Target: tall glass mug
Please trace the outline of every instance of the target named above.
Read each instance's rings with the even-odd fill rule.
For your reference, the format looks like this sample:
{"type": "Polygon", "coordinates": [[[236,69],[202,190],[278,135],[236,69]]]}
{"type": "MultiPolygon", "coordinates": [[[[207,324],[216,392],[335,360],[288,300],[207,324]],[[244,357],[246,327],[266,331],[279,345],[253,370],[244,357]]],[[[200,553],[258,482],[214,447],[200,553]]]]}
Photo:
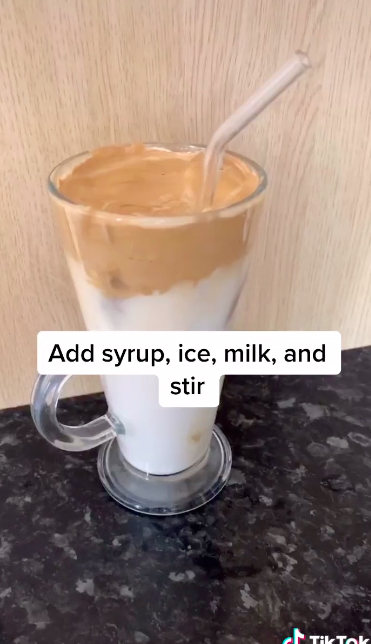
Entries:
{"type": "MultiPolygon", "coordinates": [[[[253,241],[253,222],[261,208],[267,184],[266,173],[256,163],[241,156],[229,153],[229,158],[247,167],[254,179],[253,192],[243,199],[225,207],[205,213],[164,213],[118,214],[76,203],[62,194],[60,182],[90,157],[90,153],[84,153],[60,163],[50,174],[48,188],[70,271],[87,329],[97,331],[218,331],[228,329],[245,280],[248,255],[253,241]]],[[[39,376],[33,389],[31,405],[33,419],[39,432],[53,445],[67,451],[84,451],[102,444],[98,457],[98,471],[103,485],[113,498],[126,507],[146,514],[165,515],[181,513],[203,505],[217,494],[227,481],[231,466],[231,451],[227,439],[215,424],[217,408],[164,408],[159,405],[157,376],[101,376],[108,409],[106,415],[83,426],[75,427],[62,425],[57,418],[57,406],[60,392],[68,376],[39,376]]],[[[203,146],[146,144],[147,149],[186,152],[203,151],[203,146]]]]}

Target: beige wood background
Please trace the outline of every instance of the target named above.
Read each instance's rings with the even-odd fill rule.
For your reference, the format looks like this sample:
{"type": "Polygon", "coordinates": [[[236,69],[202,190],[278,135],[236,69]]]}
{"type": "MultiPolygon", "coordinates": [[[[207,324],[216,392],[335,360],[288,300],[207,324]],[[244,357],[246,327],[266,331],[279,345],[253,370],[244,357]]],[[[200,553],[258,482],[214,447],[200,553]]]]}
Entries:
{"type": "MultiPolygon", "coordinates": [[[[43,329],[75,329],[81,326],[76,300],[48,207],[44,181],[52,166],[67,156],[101,144],[141,140],[206,142],[212,130],[297,48],[309,51],[315,70],[239,137],[231,148],[248,154],[266,167],[270,178],[270,191],[251,265],[249,281],[239,319],[239,328],[268,329],[342,330],[344,348],[371,343],[371,222],[370,209],[371,185],[371,0],[143,0],[0,0],[0,317],[0,408],[28,402],[36,368],[36,333],[43,329]]],[[[86,382],[74,391],[90,390],[96,383],[86,382]]]]}

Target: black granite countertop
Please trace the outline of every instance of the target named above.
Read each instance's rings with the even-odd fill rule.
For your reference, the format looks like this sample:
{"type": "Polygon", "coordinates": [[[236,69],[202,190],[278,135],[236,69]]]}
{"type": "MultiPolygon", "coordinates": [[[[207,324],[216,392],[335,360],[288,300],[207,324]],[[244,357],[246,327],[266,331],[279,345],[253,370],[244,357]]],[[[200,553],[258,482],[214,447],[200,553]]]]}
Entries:
{"type": "MultiPolygon", "coordinates": [[[[0,412],[0,643],[13,644],[158,644],[281,644],[295,626],[307,635],[371,636],[371,348],[344,353],[342,375],[329,377],[233,377],[226,380],[218,421],[232,444],[234,458],[231,479],[218,498],[196,512],[171,518],[150,518],[127,512],[108,497],[98,478],[95,453],[67,454],[51,447],[35,431],[27,407],[0,412]]],[[[100,396],[70,399],[62,404],[62,415],[71,425],[99,414],[106,408],[100,396]]]]}

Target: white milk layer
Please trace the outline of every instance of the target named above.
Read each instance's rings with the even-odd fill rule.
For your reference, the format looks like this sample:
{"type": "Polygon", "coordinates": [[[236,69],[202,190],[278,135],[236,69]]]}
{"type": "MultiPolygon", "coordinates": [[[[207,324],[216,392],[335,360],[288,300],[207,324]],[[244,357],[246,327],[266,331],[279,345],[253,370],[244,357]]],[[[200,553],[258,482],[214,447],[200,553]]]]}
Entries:
{"type": "MultiPolygon", "coordinates": [[[[158,380],[156,376],[103,376],[102,381],[110,412],[123,424],[124,433],[118,437],[120,448],[127,461],[133,466],[145,472],[160,475],[174,474],[192,466],[207,452],[210,441],[217,408],[162,408],[158,401],[158,380]]],[[[106,297],[88,281],[81,265],[70,259],[69,264],[87,329],[108,331],[157,330],[223,330],[227,327],[230,317],[238,298],[244,278],[244,272],[241,260],[228,267],[215,270],[213,274],[196,284],[184,283],[176,285],[164,294],[140,295],[123,299],[111,299],[106,297]]]]}

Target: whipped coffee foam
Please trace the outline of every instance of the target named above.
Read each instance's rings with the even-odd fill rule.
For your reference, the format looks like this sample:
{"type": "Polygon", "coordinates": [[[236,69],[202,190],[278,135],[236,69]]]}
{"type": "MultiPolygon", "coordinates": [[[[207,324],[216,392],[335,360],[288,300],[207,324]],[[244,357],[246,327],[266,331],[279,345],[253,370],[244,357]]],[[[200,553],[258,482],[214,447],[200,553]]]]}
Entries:
{"type": "MultiPolygon", "coordinates": [[[[74,166],[68,174],[59,180],[59,191],[73,203],[89,206],[96,211],[100,211],[137,216],[149,215],[178,216],[199,211],[203,172],[203,153],[199,151],[174,151],[159,147],[148,147],[142,144],[121,146],[110,146],[93,151],[84,162],[74,166]]],[[[223,163],[213,204],[214,211],[242,200],[251,195],[259,185],[259,178],[256,172],[238,157],[226,154],[223,163]]]]}
{"type": "MultiPolygon", "coordinates": [[[[197,282],[211,275],[216,268],[228,266],[246,255],[251,237],[252,213],[260,204],[248,209],[241,207],[232,217],[226,209],[214,218],[206,213],[192,214],[197,205],[197,192],[200,188],[202,175],[202,158],[199,153],[174,152],[159,149],[153,150],[138,145],[99,150],[61,179],[58,185],[59,191],[74,204],[57,201],[57,213],[66,252],[83,266],[90,282],[111,298],[126,298],[141,294],[163,293],[179,282],[197,282]]],[[[257,173],[238,158],[228,154],[222,172],[215,207],[226,207],[238,198],[244,198],[256,190],[259,180],[257,173]]]]}

